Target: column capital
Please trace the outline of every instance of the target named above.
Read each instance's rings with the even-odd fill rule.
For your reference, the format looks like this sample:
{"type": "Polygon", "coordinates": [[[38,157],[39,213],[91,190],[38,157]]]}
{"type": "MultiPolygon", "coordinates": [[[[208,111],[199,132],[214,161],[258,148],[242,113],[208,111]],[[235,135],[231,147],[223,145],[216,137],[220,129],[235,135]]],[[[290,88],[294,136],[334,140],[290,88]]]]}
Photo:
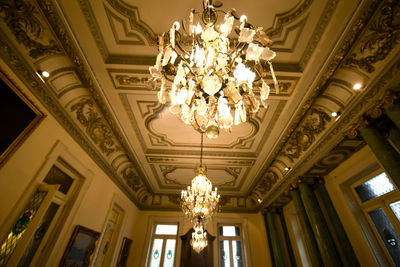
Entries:
{"type": "Polygon", "coordinates": [[[385,108],[386,108],[394,104],[400,103],[400,99],[399,94],[400,96],[400,92],[392,90],[387,90],[382,100],[382,107],[385,108]]]}
{"type": "Polygon", "coordinates": [[[352,124],[343,132],[345,136],[346,136],[351,139],[353,139],[359,136],[359,129],[365,128],[369,126],[370,126],[370,122],[365,116],[361,116],[356,122],[352,124]]]}

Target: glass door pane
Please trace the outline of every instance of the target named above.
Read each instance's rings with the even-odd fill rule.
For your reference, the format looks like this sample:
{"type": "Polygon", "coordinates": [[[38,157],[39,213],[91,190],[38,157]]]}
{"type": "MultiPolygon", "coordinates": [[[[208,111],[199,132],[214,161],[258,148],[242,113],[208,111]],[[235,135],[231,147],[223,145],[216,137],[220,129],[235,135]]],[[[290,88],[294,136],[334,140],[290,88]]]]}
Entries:
{"type": "Polygon", "coordinates": [[[221,259],[220,257],[221,266],[224,267],[230,267],[230,253],[229,244],[229,240],[223,240],[221,241],[220,242],[220,251],[221,259]]]}
{"type": "Polygon", "coordinates": [[[400,266],[400,253],[399,238],[392,225],[385,213],[381,208],[379,208],[368,213],[375,226],[377,231],[386,247],[396,266],[400,266]]]}
{"type": "Polygon", "coordinates": [[[163,267],[173,267],[174,263],[175,249],[176,240],[174,239],[168,239],[166,242],[165,253],[163,267]]]}
{"type": "Polygon", "coordinates": [[[163,239],[154,239],[153,245],[152,248],[150,263],[150,267],[159,267],[160,265],[161,255],[162,253],[163,239]]]}
{"type": "Polygon", "coordinates": [[[236,267],[243,267],[242,255],[241,244],[241,243],[242,242],[233,240],[232,242],[232,246],[233,262],[233,266],[236,267]]]}
{"type": "Polygon", "coordinates": [[[56,214],[59,207],[59,205],[53,202],[52,202],[49,207],[44,216],[39,226],[36,230],[34,235],[31,240],[24,254],[20,260],[18,264],[18,267],[29,266],[38,248],[41,243],[43,238],[47,231],[52,221],[56,214]]]}
{"type": "Polygon", "coordinates": [[[399,221],[400,221],[400,201],[396,201],[398,202],[391,203],[390,206],[392,210],[396,216],[399,221]]]}

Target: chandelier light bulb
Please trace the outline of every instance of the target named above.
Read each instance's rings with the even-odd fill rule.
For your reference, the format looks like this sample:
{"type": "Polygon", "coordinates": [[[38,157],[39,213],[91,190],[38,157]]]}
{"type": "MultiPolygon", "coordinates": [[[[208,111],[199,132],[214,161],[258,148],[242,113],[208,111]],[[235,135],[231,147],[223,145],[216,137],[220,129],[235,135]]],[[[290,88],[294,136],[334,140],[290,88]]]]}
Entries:
{"type": "MultiPolygon", "coordinates": [[[[149,68],[152,77],[161,84],[158,96],[159,102],[163,104],[170,104],[170,111],[177,115],[184,123],[191,126],[196,130],[202,132],[211,129],[207,133],[208,137],[215,138],[219,136],[219,132],[215,131],[215,127],[231,131],[233,125],[238,125],[246,121],[248,112],[257,113],[261,105],[267,109],[271,89],[266,80],[269,71],[275,94],[279,94],[279,86],[272,65],[271,61],[277,55],[270,48],[272,43],[262,28],[251,25],[245,15],[239,17],[234,9],[227,12],[219,10],[205,0],[203,4],[204,10],[197,13],[193,8],[188,17],[181,22],[175,21],[169,31],[158,38],[158,54],[155,65],[149,68]]],[[[218,7],[223,6],[219,2],[218,7]]]]}

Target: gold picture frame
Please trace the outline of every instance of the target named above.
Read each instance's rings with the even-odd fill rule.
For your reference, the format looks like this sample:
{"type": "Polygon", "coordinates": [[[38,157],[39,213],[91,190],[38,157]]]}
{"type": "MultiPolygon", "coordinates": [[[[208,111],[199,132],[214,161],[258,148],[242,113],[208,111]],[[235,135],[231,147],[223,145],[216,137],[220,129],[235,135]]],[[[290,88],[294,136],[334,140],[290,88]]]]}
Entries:
{"type": "Polygon", "coordinates": [[[122,242],[118,258],[116,267],[126,267],[127,265],[127,260],[129,255],[130,249],[132,242],[132,240],[126,237],[124,237],[122,242]]]}
{"type": "Polygon", "coordinates": [[[66,248],[59,264],[59,267],[84,267],[89,266],[91,261],[92,255],[95,249],[100,233],[80,225],[76,225],[66,248]]]}
{"type": "Polygon", "coordinates": [[[16,85],[1,68],[0,71],[0,117],[2,128],[0,135],[0,169],[17,149],[28,137],[39,124],[46,116],[16,85]]]}

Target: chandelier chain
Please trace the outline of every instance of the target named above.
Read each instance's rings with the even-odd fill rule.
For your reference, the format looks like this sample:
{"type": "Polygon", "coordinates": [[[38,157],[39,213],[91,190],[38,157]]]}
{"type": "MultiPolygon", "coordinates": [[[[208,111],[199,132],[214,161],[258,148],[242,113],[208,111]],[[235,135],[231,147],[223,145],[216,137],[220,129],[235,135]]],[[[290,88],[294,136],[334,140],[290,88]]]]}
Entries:
{"type": "Polygon", "coordinates": [[[203,131],[201,134],[201,149],[200,153],[201,151],[200,156],[200,167],[203,167],[203,163],[202,165],[203,159],[203,133],[204,135],[203,131]]]}

